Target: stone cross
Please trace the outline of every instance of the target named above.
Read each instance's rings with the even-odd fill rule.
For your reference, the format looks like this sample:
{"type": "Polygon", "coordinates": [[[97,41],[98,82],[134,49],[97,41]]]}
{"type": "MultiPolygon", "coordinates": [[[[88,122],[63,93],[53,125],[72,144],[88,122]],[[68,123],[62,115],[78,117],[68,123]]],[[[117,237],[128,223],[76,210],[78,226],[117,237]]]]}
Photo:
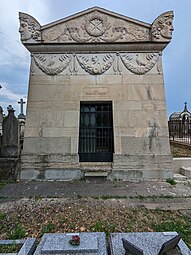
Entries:
{"type": "Polygon", "coordinates": [[[18,101],[18,104],[20,104],[20,114],[18,115],[18,119],[25,119],[25,116],[23,112],[23,106],[26,102],[25,103],[21,97],[20,101],[18,101]]]}
{"type": "Polygon", "coordinates": [[[25,101],[21,98],[19,102],[18,100],[18,104],[20,104],[20,114],[24,114],[23,111],[23,105],[27,102],[23,102],[25,101]]]}

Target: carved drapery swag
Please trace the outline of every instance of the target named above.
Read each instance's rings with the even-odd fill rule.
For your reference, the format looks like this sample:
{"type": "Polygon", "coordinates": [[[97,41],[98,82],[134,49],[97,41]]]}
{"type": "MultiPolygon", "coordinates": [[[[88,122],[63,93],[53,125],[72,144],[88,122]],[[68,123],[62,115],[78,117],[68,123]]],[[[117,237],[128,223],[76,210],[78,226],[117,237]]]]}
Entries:
{"type": "Polygon", "coordinates": [[[83,70],[92,75],[100,75],[104,73],[112,67],[115,74],[121,74],[121,63],[131,72],[135,74],[142,75],[148,72],[155,66],[158,61],[159,57],[159,53],[109,53],[107,54],[59,54],[55,55],[45,54],[33,54],[34,61],[35,63],[41,71],[48,75],[56,75],[62,72],[68,67],[71,74],[77,74],[78,70],[77,67],[77,63],[83,70]]]}

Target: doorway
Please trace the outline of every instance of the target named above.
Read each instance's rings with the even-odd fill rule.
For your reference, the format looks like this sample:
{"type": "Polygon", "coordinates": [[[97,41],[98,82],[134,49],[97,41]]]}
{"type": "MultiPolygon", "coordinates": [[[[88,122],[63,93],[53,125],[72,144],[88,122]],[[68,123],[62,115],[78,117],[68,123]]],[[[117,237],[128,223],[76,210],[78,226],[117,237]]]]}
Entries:
{"type": "Polygon", "coordinates": [[[80,119],[79,142],[79,158],[80,162],[112,162],[113,160],[114,145],[113,144],[113,129],[112,106],[112,102],[81,102],[80,107],[80,119]]]}

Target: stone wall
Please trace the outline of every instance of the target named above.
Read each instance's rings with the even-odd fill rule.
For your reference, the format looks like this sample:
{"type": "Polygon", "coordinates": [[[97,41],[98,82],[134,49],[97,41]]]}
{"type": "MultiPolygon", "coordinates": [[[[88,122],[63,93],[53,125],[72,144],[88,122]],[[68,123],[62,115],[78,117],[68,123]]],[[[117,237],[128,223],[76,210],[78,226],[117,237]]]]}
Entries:
{"type": "Polygon", "coordinates": [[[79,134],[80,102],[112,102],[113,116],[114,146],[114,154],[111,171],[108,175],[108,179],[164,179],[172,177],[172,158],[169,145],[166,106],[162,65],[162,51],[169,42],[172,36],[172,24],[173,12],[168,12],[158,17],[151,25],[128,18],[96,7],[62,20],[42,27],[32,16],[20,12],[21,31],[21,40],[31,53],[31,65],[26,122],[24,145],[21,160],[21,179],[74,179],[81,178],[85,171],[79,160],[78,152],[79,134]],[[35,29],[31,32],[30,25],[35,23],[35,29]]]}

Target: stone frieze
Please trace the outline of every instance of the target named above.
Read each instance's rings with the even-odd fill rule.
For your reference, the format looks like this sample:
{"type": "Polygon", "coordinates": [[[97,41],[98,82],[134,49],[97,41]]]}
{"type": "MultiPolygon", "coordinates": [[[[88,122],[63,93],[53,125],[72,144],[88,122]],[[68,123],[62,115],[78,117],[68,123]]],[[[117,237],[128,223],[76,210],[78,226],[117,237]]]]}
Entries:
{"type": "Polygon", "coordinates": [[[62,56],[53,55],[49,57],[42,54],[33,54],[34,59],[35,63],[45,74],[52,75],[56,75],[60,73],[64,70],[66,69],[70,62],[72,58],[68,55],[66,54],[60,55],[62,56]]]}
{"type": "Polygon", "coordinates": [[[108,70],[112,65],[114,60],[114,56],[111,55],[111,54],[107,54],[101,58],[99,58],[99,55],[95,55],[91,56],[87,55],[77,55],[77,58],[78,62],[83,69],[87,72],[91,74],[102,74],[108,70]]]}
{"type": "Polygon", "coordinates": [[[121,59],[126,68],[133,73],[138,74],[144,74],[148,72],[154,67],[157,62],[159,55],[156,53],[147,53],[149,54],[141,53],[143,54],[138,53],[134,54],[128,53],[123,53],[125,54],[120,54],[121,59]]]}
{"type": "Polygon", "coordinates": [[[44,26],[41,26],[37,20],[31,16],[25,13],[19,13],[20,27],[19,31],[21,36],[21,40],[24,44],[45,43],[51,44],[54,43],[109,43],[132,42],[168,42],[172,39],[173,23],[173,12],[171,11],[162,14],[153,21],[152,25],[119,15],[97,7],[91,9],[72,16],[72,17],[63,19],[44,26]]]}
{"type": "MultiPolygon", "coordinates": [[[[104,73],[112,67],[114,74],[122,74],[122,67],[124,67],[132,73],[140,75],[146,74],[148,72],[158,63],[159,55],[158,53],[106,53],[104,54],[33,54],[34,61],[36,65],[43,72],[48,75],[57,75],[63,72],[67,68],[71,75],[75,75],[78,74],[79,67],[83,69],[86,72],[92,75],[100,75],[104,73]]],[[[160,71],[157,64],[157,69],[158,73],[161,73],[161,69],[160,71]]]]}
{"type": "Polygon", "coordinates": [[[45,29],[43,32],[43,38],[44,42],[60,42],[58,43],[66,42],[64,43],[71,42],[83,43],[92,42],[117,42],[140,41],[145,41],[149,40],[149,34],[150,30],[146,27],[119,19],[104,14],[98,11],[95,11],[76,19],[68,21],[51,28],[45,29]]]}

